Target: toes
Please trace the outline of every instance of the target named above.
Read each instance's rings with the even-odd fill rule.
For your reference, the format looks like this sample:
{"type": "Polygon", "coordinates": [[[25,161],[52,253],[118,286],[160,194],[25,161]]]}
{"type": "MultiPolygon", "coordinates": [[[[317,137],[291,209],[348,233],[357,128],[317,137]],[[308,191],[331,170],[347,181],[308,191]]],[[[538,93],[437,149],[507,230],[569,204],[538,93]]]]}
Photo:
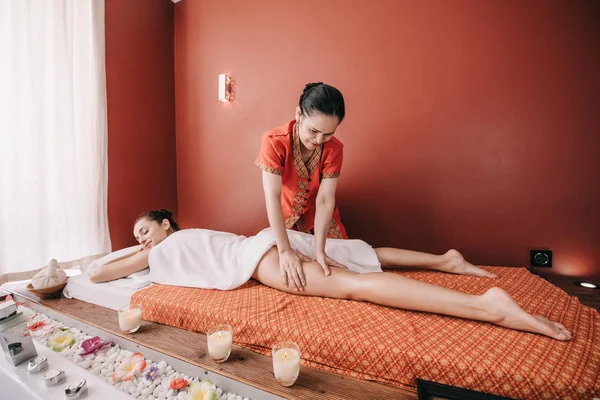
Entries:
{"type": "Polygon", "coordinates": [[[558,328],[564,330],[568,330],[565,326],[558,322],[554,322],[554,325],[558,328]]]}
{"type": "Polygon", "coordinates": [[[562,331],[558,331],[553,337],[558,340],[565,341],[567,341],[571,339],[571,336],[566,333],[562,331]]]}
{"type": "Polygon", "coordinates": [[[570,331],[563,325],[557,322],[554,322],[555,327],[562,333],[565,334],[570,340],[572,337],[572,335],[570,331]]]}

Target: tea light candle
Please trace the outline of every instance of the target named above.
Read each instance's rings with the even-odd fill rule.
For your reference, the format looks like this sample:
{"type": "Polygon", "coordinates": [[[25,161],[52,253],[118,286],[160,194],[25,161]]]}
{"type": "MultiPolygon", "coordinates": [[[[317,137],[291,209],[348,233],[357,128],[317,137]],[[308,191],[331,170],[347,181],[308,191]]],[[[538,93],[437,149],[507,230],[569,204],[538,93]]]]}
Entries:
{"type": "Polygon", "coordinates": [[[232,346],[232,328],[227,325],[221,325],[208,332],[208,349],[209,355],[215,362],[223,362],[229,357],[232,346]]]}
{"type": "Polygon", "coordinates": [[[300,356],[299,347],[293,342],[284,343],[280,344],[273,349],[274,352],[273,357],[273,366],[275,377],[282,385],[287,386],[294,384],[299,374],[300,364],[300,356]]]}
{"type": "Polygon", "coordinates": [[[125,306],[119,310],[119,325],[121,330],[127,333],[132,333],[138,330],[142,320],[142,310],[141,306],[125,306]]]}

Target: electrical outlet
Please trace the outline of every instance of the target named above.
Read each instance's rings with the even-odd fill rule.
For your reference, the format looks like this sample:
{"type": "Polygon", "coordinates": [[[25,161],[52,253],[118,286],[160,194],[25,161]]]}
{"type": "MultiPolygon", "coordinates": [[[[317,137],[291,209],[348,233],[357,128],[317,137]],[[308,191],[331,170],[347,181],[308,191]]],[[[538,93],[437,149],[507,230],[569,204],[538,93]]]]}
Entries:
{"type": "Polygon", "coordinates": [[[552,267],[552,250],[530,250],[530,265],[533,267],[552,267]]]}

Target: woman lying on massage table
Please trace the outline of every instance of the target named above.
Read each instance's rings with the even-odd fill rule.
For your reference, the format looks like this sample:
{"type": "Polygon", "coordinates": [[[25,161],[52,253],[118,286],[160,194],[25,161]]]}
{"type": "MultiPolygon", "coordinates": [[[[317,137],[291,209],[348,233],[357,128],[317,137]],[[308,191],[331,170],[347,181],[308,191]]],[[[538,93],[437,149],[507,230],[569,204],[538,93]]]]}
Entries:
{"type": "MultiPolygon", "coordinates": [[[[380,267],[415,267],[457,274],[477,276],[483,279],[496,277],[489,272],[470,264],[454,249],[440,256],[392,248],[374,248],[360,240],[327,239],[327,254],[348,268],[333,268],[330,276],[325,276],[321,267],[315,261],[303,263],[303,276],[292,275],[294,279],[303,279],[305,283],[303,290],[291,289],[282,280],[274,235],[269,228],[249,238],[235,234],[199,229],[179,230],[169,211],[161,210],[146,213],[139,217],[134,226],[134,235],[142,246],[140,250],[97,267],[89,272],[91,281],[98,283],[121,278],[149,267],[151,272],[143,278],[156,283],[210,289],[230,290],[240,286],[252,278],[270,287],[294,294],[357,300],[404,309],[442,314],[492,323],[508,328],[542,334],[558,340],[571,340],[571,334],[562,324],[526,312],[501,288],[493,288],[481,295],[471,295],[426,283],[396,274],[383,272],[380,267]]],[[[314,241],[311,235],[289,230],[288,234],[293,248],[305,254],[314,254],[314,241]]]]}

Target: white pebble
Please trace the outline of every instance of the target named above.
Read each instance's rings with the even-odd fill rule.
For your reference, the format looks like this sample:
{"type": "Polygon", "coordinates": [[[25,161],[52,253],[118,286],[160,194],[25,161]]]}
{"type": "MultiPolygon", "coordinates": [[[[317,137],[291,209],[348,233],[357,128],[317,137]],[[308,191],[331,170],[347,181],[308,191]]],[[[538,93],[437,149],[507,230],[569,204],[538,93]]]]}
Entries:
{"type": "Polygon", "coordinates": [[[95,359],[94,361],[100,363],[102,363],[106,361],[106,358],[104,356],[100,355],[98,355],[95,359]]]}
{"type": "Polygon", "coordinates": [[[176,395],[175,391],[173,389],[169,389],[169,392],[168,390],[167,395],[168,397],[172,397],[176,395]]]}
{"type": "Polygon", "coordinates": [[[75,355],[73,359],[73,362],[77,364],[81,363],[83,361],[83,357],[80,355],[75,355]]]}
{"type": "Polygon", "coordinates": [[[149,395],[147,399],[148,400],[155,400],[155,397],[153,395],[149,395]]]}
{"type": "Polygon", "coordinates": [[[177,399],[180,400],[186,400],[187,394],[187,392],[181,392],[177,395],[177,399]]]}
{"type": "Polygon", "coordinates": [[[141,391],[141,395],[147,397],[153,394],[154,388],[154,386],[149,386],[151,387],[146,388],[141,391]]]}
{"type": "Polygon", "coordinates": [[[166,400],[166,397],[165,396],[161,394],[161,395],[158,396],[156,400],[166,400]]]}
{"type": "Polygon", "coordinates": [[[111,363],[105,363],[105,368],[110,371],[114,371],[115,367],[115,365],[111,363]]]}
{"type": "Polygon", "coordinates": [[[101,367],[96,367],[98,368],[94,368],[89,371],[91,373],[95,375],[100,375],[101,367]]]}
{"type": "Polygon", "coordinates": [[[91,353],[86,355],[85,355],[82,357],[86,360],[94,360],[95,356],[95,354],[91,353]]]}
{"type": "Polygon", "coordinates": [[[60,352],[61,355],[65,357],[68,357],[73,354],[73,352],[70,348],[66,348],[60,352]]]}
{"type": "Polygon", "coordinates": [[[171,396],[167,397],[167,400],[176,400],[176,397],[174,396],[171,396]]]}
{"type": "Polygon", "coordinates": [[[95,368],[102,367],[102,365],[104,364],[100,363],[94,361],[92,365],[92,368],[95,368]]]}
{"type": "Polygon", "coordinates": [[[117,359],[118,355],[117,353],[113,353],[112,355],[108,356],[107,360],[105,361],[108,363],[115,363],[116,359],[117,359]]]}
{"type": "Polygon", "coordinates": [[[136,386],[134,386],[129,389],[129,393],[132,394],[136,393],[138,391],[136,386]]]}
{"type": "Polygon", "coordinates": [[[160,367],[159,365],[158,369],[158,373],[160,377],[161,376],[165,374],[165,369],[164,367],[160,367]]]}
{"type": "Polygon", "coordinates": [[[173,370],[173,369],[170,365],[166,367],[165,371],[168,372],[172,370],[173,370]]]}
{"type": "Polygon", "coordinates": [[[160,361],[158,364],[159,369],[161,367],[165,368],[167,367],[167,363],[164,361],[160,361]]]}
{"type": "Polygon", "coordinates": [[[83,368],[86,369],[88,369],[92,366],[93,362],[91,359],[87,359],[78,364],[83,368]]]}
{"type": "Polygon", "coordinates": [[[235,398],[235,400],[242,400],[242,397],[240,395],[236,395],[235,398]]]}
{"type": "Polygon", "coordinates": [[[105,355],[106,357],[110,357],[111,356],[117,352],[118,352],[118,345],[116,346],[114,346],[109,349],[108,350],[105,355]]]}
{"type": "Polygon", "coordinates": [[[248,400],[250,399],[246,397],[244,398],[242,399],[244,400],[248,400]]]}
{"type": "Polygon", "coordinates": [[[128,392],[133,388],[135,388],[135,386],[132,381],[127,381],[122,388],[124,391],[128,392]]]}
{"type": "Polygon", "coordinates": [[[164,387],[163,389],[162,385],[157,385],[154,390],[153,393],[154,396],[157,397],[164,391],[164,387]]]}

